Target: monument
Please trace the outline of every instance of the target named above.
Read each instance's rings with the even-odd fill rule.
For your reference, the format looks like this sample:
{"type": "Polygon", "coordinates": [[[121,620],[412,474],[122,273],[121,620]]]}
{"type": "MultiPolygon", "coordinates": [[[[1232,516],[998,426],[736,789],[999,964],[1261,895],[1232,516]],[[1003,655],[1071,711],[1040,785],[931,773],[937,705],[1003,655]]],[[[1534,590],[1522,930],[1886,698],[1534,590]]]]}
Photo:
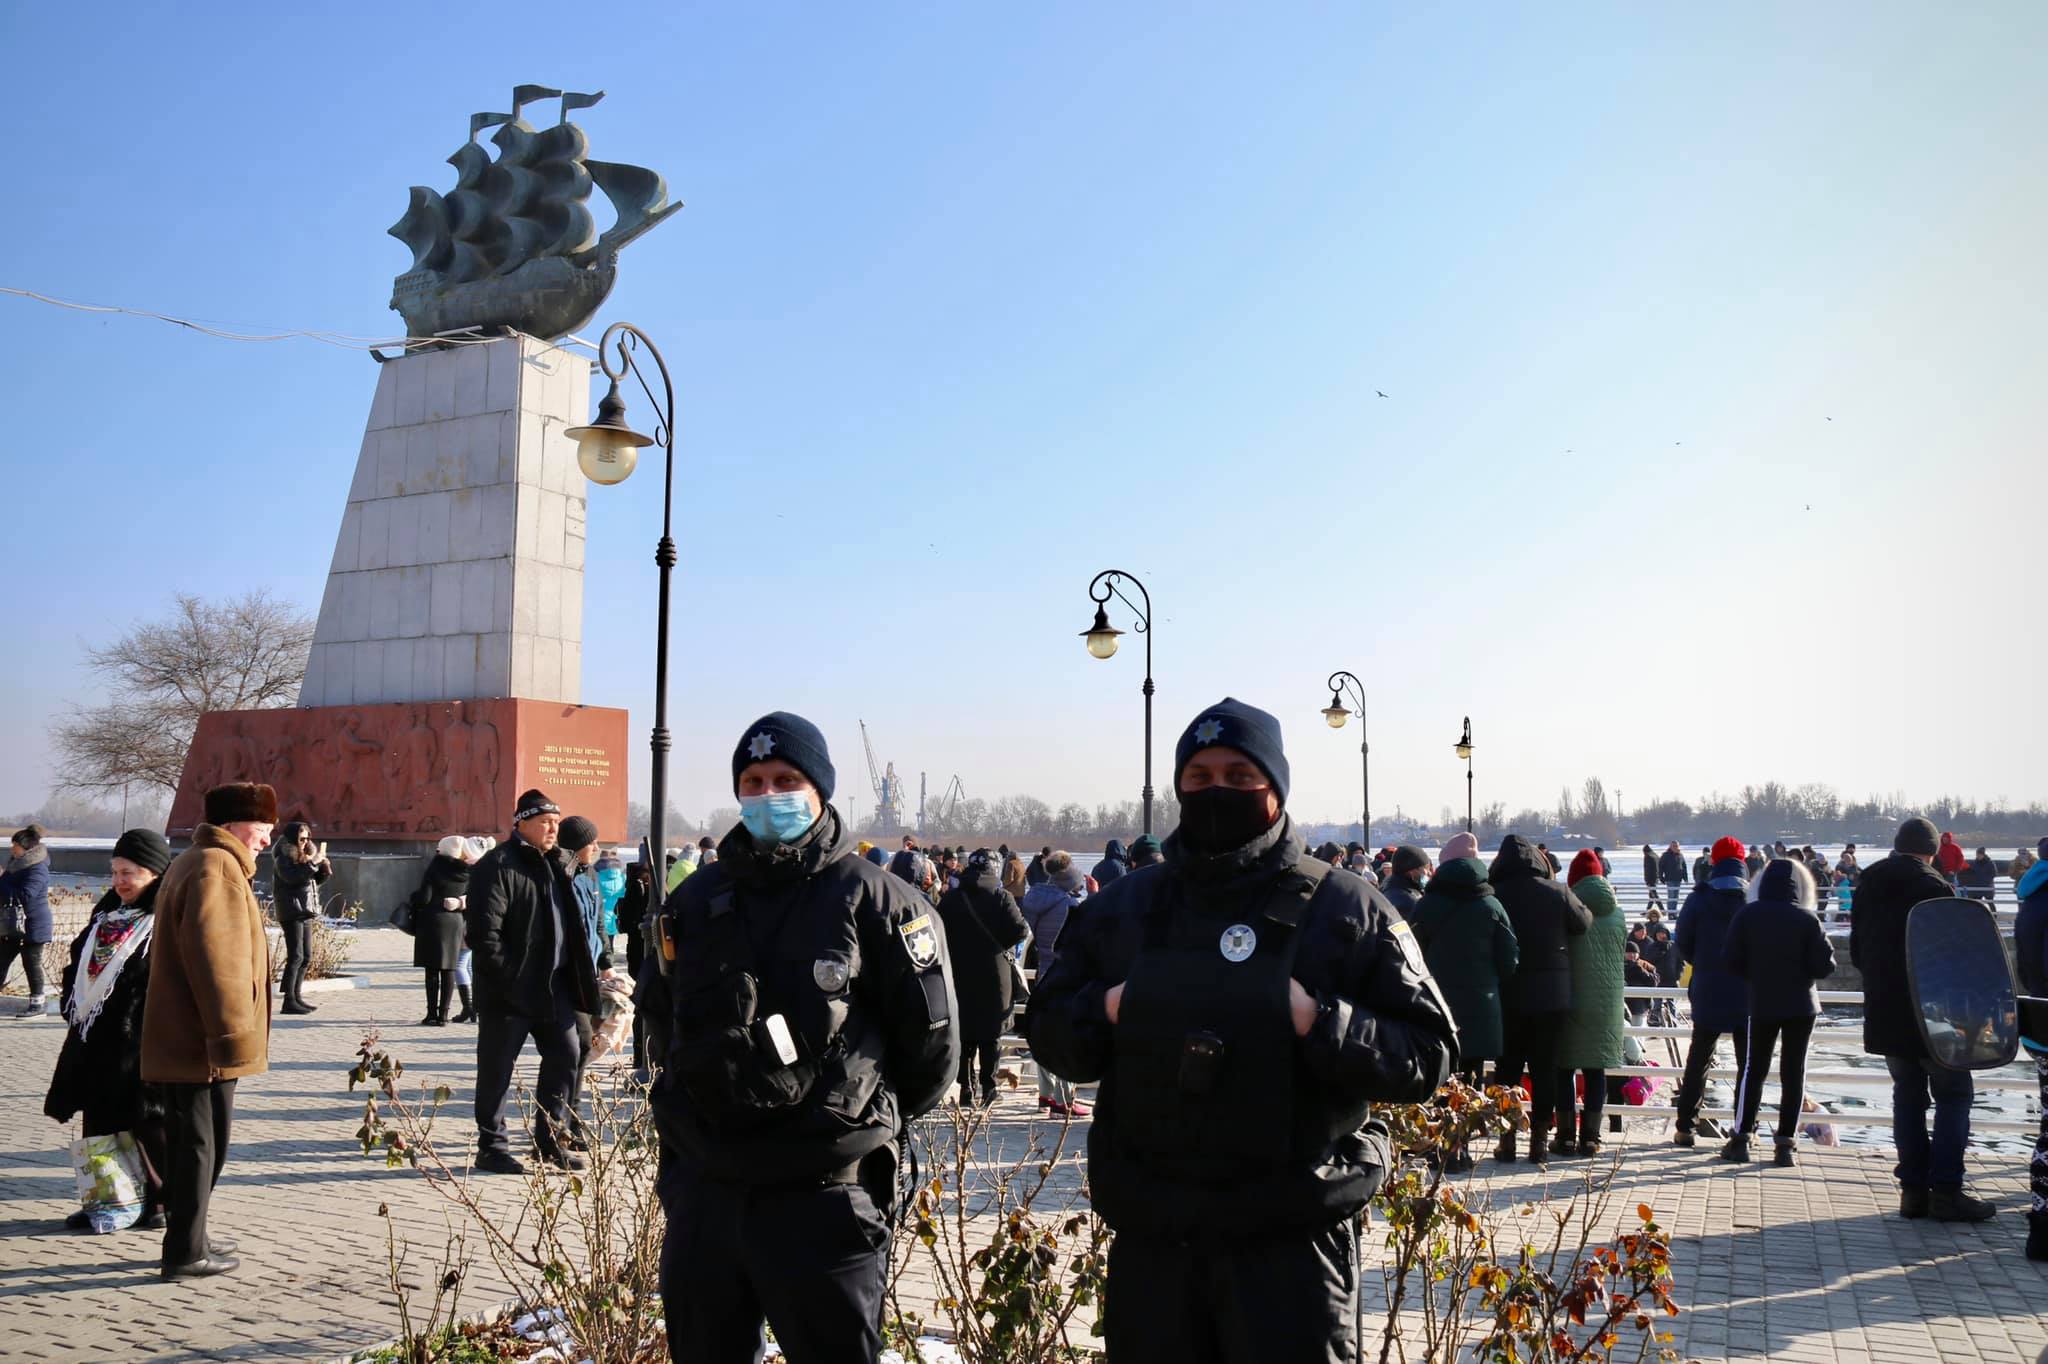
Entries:
{"type": "Polygon", "coordinates": [[[626,712],[581,704],[581,643],[586,484],[564,430],[588,421],[590,362],[554,342],[590,319],[614,286],[618,251],[675,212],[662,177],[647,168],[588,159],[588,138],[566,115],[604,97],[523,84],[513,91],[511,112],[472,114],[469,140],[449,157],[458,179],[446,196],[416,185],[407,212],[389,231],[413,249],[413,265],[395,279],[392,303],[409,328],[403,354],[381,362],[297,708],[211,713],[200,718],[168,823],[171,836],[190,836],[209,786],[242,780],[272,783],[286,818],[305,818],[336,848],[417,852],[449,833],[505,833],[516,794],[536,785],[596,823],[605,841],[626,836],[626,712]],[[524,105],[559,98],[559,121],[538,131],[521,116],[524,105]],[[588,202],[594,188],[610,201],[616,220],[600,235],[588,202]],[[489,127],[499,154],[493,159],[476,140],[489,127]]]}

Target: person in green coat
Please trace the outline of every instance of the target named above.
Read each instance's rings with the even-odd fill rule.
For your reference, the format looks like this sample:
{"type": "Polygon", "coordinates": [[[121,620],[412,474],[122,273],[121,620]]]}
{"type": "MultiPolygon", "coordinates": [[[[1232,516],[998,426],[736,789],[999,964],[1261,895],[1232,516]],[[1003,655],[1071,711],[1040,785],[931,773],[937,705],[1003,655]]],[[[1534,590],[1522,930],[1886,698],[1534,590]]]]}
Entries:
{"type": "Polygon", "coordinates": [[[1473,835],[1461,832],[1446,843],[1437,866],[1409,919],[1426,963],[1449,1004],[1459,1031],[1459,1076],[1478,1085],[1484,1061],[1501,1057],[1503,1049],[1501,983],[1514,975],[1519,963],[1519,948],[1507,914],[1493,894],[1473,835]]]}
{"type": "Polygon", "coordinates": [[[1601,1148],[1600,1126],[1607,1096],[1607,1069],[1622,1065],[1627,1014],[1624,1002],[1624,949],[1628,933],[1613,890],[1593,849],[1580,850],[1567,871],[1567,886],[1592,913],[1589,932],[1570,938],[1571,1006],[1558,1038],[1559,1093],[1557,1138],[1551,1149],[1556,1156],[1598,1156],[1601,1148]],[[1584,1076],[1583,1106],[1575,1104],[1575,1076],[1584,1076]]]}

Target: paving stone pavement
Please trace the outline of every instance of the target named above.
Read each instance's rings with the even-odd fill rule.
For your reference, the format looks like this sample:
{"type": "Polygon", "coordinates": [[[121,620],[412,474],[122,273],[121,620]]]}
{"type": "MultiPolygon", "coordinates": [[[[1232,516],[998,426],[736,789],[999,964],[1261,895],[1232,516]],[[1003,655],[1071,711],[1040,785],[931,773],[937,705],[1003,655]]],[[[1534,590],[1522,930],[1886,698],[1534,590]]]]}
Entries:
{"type": "MultiPolygon", "coordinates": [[[[347,1093],[345,1075],[363,1031],[377,1026],[411,1078],[450,1084],[455,1130],[468,1128],[473,1032],[415,1027],[423,1002],[407,939],[387,929],[357,934],[357,988],[317,994],[318,1015],[275,1020],[271,1072],[239,1086],[233,1147],[214,1205],[214,1229],[241,1241],[242,1270],[198,1284],[165,1284],[155,1277],[159,1237],[135,1231],[102,1237],[65,1233],[60,1219],[76,1205],[64,1130],[41,1115],[41,1099],[63,1030],[57,1021],[0,1021],[0,1361],[328,1361],[391,1335],[396,1321],[384,1270],[385,1226],[376,1209],[388,1203],[401,1232],[428,1252],[440,1248],[448,1206],[414,1174],[365,1160],[351,1142],[362,1100],[347,1093]]],[[[1672,1323],[1682,1356],[1695,1359],[2033,1364],[2047,1346],[2048,1267],[2024,1260],[2025,1168],[2017,1158],[1975,1158],[1971,1177],[2001,1214],[1980,1227],[1899,1220],[1887,1156],[1871,1149],[1806,1150],[1797,1170],[1725,1167],[1708,1147],[1682,1152],[1641,1123],[1608,1150],[1622,1154],[1610,1215],[1618,1221],[1644,1201],[1674,1233],[1674,1266],[1684,1314],[1672,1323]]],[[[1498,1167],[1485,1160],[1477,1173],[1500,1206],[1583,1187],[1583,1163],[1498,1167]]],[[[1002,1100],[1000,1142],[1021,1153],[1033,1102],[1028,1069],[1023,1087],[1002,1100]]],[[[486,1266],[476,1267],[464,1303],[479,1308],[505,1294],[486,1266]]],[[[1367,1234],[1367,1329],[1380,1306],[1377,1237],[1367,1234]]],[[[914,1265],[905,1282],[912,1297],[929,1291],[929,1274],[914,1265]]],[[[1076,1189],[1079,1169],[1063,1162],[1056,1187],[1076,1189]]],[[[492,1198],[510,1198],[507,1182],[485,1181],[492,1198]]]]}

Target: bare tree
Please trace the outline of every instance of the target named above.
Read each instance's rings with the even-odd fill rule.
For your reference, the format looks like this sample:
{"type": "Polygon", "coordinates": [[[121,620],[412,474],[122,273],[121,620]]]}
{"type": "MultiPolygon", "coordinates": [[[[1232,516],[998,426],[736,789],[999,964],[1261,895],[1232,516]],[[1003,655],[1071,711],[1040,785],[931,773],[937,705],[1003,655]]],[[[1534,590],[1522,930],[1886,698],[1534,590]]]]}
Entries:
{"type": "Polygon", "coordinates": [[[57,791],[99,797],[131,787],[154,787],[174,794],[199,716],[209,711],[271,708],[292,705],[304,674],[315,623],[297,608],[261,590],[217,603],[181,593],[166,620],[142,624],[107,646],[86,648],[86,662],[109,686],[110,700],[102,706],[76,708],[52,727],[59,763],[57,791]]]}

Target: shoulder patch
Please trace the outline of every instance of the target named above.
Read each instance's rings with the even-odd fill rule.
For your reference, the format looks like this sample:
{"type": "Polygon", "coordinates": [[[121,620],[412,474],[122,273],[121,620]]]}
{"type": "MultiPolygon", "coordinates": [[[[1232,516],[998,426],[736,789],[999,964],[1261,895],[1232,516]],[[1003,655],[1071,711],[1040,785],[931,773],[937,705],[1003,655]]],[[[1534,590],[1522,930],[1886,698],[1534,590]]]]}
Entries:
{"type": "Polygon", "coordinates": [[[897,931],[913,964],[920,970],[928,969],[937,963],[939,952],[938,939],[928,914],[923,914],[902,924],[897,931]]]}
{"type": "Polygon", "coordinates": [[[1430,976],[1412,926],[1397,916],[1388,928],[1402,952],[1405,962],[1416,975],[1427,980],[1430,976]]]}

